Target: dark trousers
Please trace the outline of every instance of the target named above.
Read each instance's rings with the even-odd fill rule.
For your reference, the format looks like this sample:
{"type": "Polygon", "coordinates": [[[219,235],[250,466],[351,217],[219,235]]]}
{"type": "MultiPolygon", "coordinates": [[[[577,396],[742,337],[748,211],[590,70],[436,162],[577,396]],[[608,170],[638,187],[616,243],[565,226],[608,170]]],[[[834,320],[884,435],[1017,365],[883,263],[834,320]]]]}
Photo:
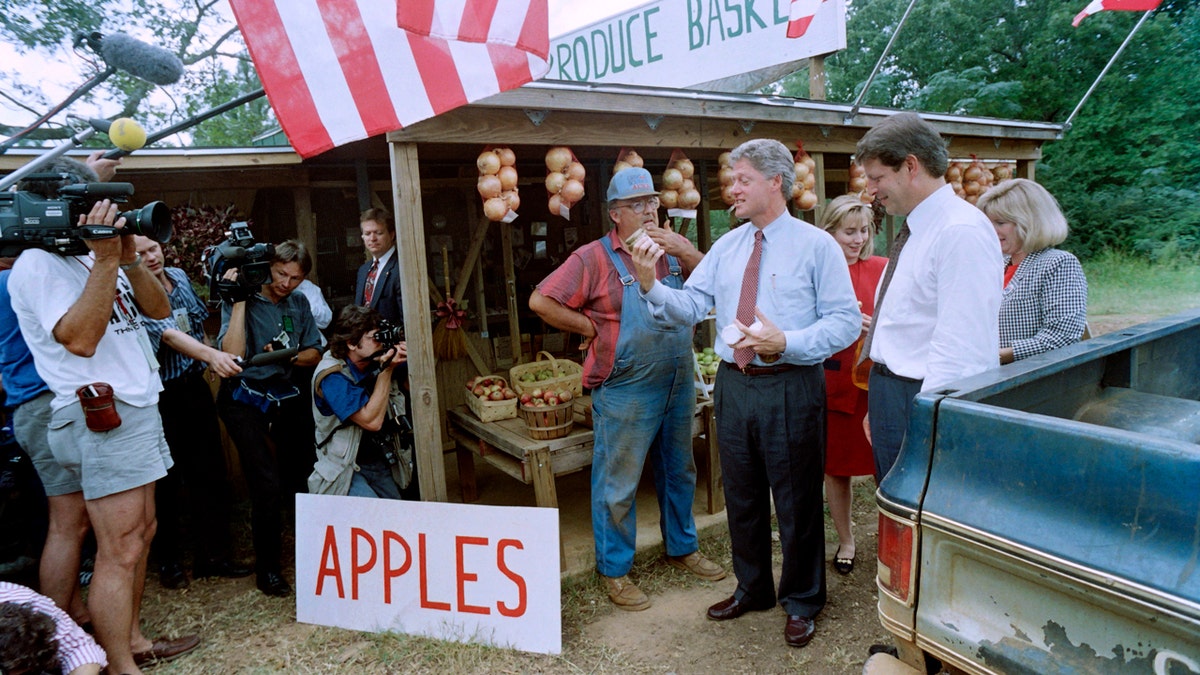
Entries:
{"type": "Polygon", "coordinates": [[[226,462],[221,443],[217,414],[211,391],[201,371],[165,382],[159,398],[159,407],[165,437],[175,463],[156,487],[157,532],[153,546],[158,563],[179,562],[184,548],[184,519],[188,521],[197,560],[227,560],[231,555],[229,528],[231,509],[231,493],[226,462]]]}
{"type": "Polygon", "coordinates": [[[749,376],[724,363],[714,387],[714,404],[735,575],[739,583],[734,597],[755,607],[768,607],[777,599],[789,615],[814,617],[825,605],[826,591],[824,559],[823,486],[825,435],[825,381],[820,365],[797,368],[776,374],[749,376]],[[782,572],[777,595],[772,572],[771,503],[773,498],[783,556],[782,572]]]}
{"type": "Polygon", "coordinates": [[[289,499],[296,493],[307,493],[307,480],[313,471],[316,460],[315,439],[315,426],[312,409],[311,381],[316,367],[293,367],[289,380],[298,389],[300,395],[283,401],[280,405],[279,416],[280,420],[287,420],[286,424],[276,425],[272,432],[276,445],[284,495],[289,499]]]}
{"type": "Polygon", "coordinates": [[[226,379],[222,382],[217,401],[218,411],[237,449],[242,470],[251,499],[251,525],[256,558],[255,569],[260,574],[281,571],[283,525],[281,512],[283,504],[280,467],[272,444],[279,441],[272,436],[272,430],[287,426],[289,422],[275,411],[264,413],[256,408],[233,401],[231,392],[236,383],[226,379]]]}
{"type": "Polygon", "coordinates": [[[875,478],[880,484],[897,460],[905,436],[914,398],[920,391],[923,381],[900,377],[893,374],[880,364],[874,364],[869,379],[868,399],[869,421],[875,464],[875,478]]]}

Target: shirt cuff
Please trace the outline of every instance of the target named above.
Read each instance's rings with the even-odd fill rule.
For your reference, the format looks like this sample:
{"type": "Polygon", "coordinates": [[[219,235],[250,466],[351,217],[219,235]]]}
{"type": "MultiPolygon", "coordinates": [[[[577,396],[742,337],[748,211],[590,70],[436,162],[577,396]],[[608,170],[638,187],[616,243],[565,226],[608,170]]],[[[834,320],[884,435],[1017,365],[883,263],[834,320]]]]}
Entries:
{"type": "Polygon", "coordinates": [[[639,294],[650,303],[656,305],[664,305],[666,298],[666,292],[665,287],[657,279],[649,291],[642,292],[639,284],[639,294]]]}

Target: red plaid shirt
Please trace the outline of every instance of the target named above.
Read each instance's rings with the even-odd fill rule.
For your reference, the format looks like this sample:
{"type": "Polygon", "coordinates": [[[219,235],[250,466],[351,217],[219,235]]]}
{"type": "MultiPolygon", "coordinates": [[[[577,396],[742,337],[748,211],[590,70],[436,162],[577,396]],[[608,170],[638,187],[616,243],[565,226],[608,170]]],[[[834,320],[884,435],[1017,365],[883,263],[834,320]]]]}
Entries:
{"type": "MultiPolygon", "coordinates": [[[[612,370],[619,333],[624,288],[616,271],[603,247],[603,238],[589,243],[572,252],[566,261],[538,285],[538,290],[545,296],[557,301],[567,307],[581,312],[592,321],[597,333],[590,346],[583,364],[582,383],[586,388],[593,388],[603,383],[612,370]]],[[[635,274],[631,255],[624,249],[613,228],[606,236],[612,242],[630,274],[635,274]]],[[[657,277],[661,279],[669,274],[665,256],[658,261],[657,277]]]]}

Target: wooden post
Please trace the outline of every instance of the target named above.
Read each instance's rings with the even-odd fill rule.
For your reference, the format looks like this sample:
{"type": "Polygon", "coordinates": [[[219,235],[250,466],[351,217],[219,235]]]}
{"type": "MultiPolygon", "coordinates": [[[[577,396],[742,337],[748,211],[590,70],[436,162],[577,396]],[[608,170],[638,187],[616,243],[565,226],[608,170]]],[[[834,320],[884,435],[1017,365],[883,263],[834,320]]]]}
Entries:
{"type": "Polygon", "coordinates": [[[522,352],[518,302],[516,288],[516,281],[512,248],[512,223],[501,223],[501,230],[506,299],[508,307],[508,319],[510,332],[511,352],[514,365],[521,363],[522,352]]]}
{"type": "Polygon", "coordinates": [[[809,153],[815,163],[814,173],[815,177],[814,191],[818,199],[818,201],[813,211],[814,215],[814,224],[818,223],[824,210],[826,202],[826,189],[824,152],[809,153]]]}
{"type": "Polygon", "coordinates": [[[824,62],[826,56],[822,55],[818,55],[809,58],[809,98],[812,100],[826,100],[826,82],[824,62]]]}
{"type": "Polygon", "coordinates": [[[404,310],[404,321],[409,340],[408,361],[416,456],[422,500],[447,502],[442,432],[435,365],[432,349],[432,328],[428,300],[430,290],[429,286],[417,145],[410,143],[392,143],[391,148],[394,211],[396,222],[396,242],[404,310]]]}
{"type": "Polygon", "coordinates": [[[308,250],[313,266],[311,271],[306,277],[320,287],[318,269],[316,265],[317,251],[316,219],[312,207],[310,189],[305,185],[293,189],[293,196],[297,225],[297,237],[308,250]]]}

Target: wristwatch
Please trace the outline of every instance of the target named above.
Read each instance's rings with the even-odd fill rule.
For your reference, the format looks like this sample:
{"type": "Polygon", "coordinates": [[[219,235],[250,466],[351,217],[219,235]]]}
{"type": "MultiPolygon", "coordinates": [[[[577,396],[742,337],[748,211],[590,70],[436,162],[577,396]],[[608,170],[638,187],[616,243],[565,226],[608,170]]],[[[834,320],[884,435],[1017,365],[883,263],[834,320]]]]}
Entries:
{"type": "Polygon", "coordinates": [[[121,263],[119,266],[122,270],[127,271],[131,270],[137,267],[142,264],[142,257],[140,253],[137,253],[134,260],[129,263],[121,263]]]}

